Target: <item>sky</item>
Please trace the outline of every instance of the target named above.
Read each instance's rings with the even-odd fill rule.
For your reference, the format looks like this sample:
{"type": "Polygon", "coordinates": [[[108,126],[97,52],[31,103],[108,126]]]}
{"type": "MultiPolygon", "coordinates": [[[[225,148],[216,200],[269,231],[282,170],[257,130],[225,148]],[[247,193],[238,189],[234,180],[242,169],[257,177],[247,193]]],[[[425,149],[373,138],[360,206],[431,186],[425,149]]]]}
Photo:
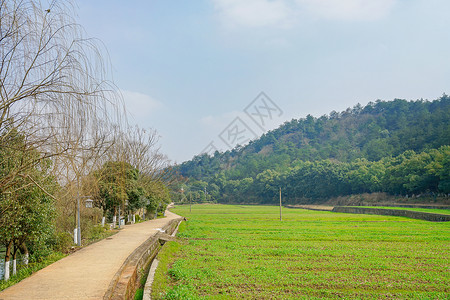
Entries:
{"type": "Polygon", "coordinates": [[[126,107],[130,114],[129,122],[144,128],[154,128],[160,135],[161,150],[175,163],[180,163],[203,152],[224,151],[258,137],[263,133],[293,119],[303,118],[310,114],[316,117],[335,111],[342,111],[359,103],[365,106],[369,101],[401,99],[413,100],[422,99],[434,100],[446,93],[450,93],[450,1],[446,0],[195,0],[188,1],[151,0],[78,0],[77,22],[83,26],[87,36],[99,39],[108,52],[114,81],[123,94],[126,107]]]}

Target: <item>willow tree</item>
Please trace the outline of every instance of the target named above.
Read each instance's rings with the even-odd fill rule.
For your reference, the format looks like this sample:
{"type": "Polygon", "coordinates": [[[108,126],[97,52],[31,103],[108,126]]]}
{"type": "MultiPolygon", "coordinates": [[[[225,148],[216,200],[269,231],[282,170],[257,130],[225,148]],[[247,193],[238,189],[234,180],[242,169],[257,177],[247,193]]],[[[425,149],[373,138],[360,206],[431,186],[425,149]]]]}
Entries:
{"type": "MultiPolygon", "coordinates": [[[[95,40],[83,38],[82,29],[70,14],[73,8],[69,1],[55,1],[45,4],[37,0],[10,0],[0,2],[0,130],[1,134],[0,147],[12,130],[16,129],[25,135],[25,139],[30,148],[38,149],[44,154],[34,162],[59,155],[79,146],[79,134],[85,134],[76,127],[97,118],[103,119],[106,114],[114,111],[118,97],[114,87],[107,79],[108,71],[101,52],[95,40]],[[70,136],[63,136],[67,131],[70,136]]],[[[14,172],[0,180],[0,193],[14,184],[14,176],[31,166],[19,164],[14,172]]]]}
{"type": "MultiPolygon", "coordinates": [[[[170,165],[170,161],[160,150],[159,141],[159,137],[156,131],[152,129],[145,129],[136,127],[129,127],[125,136],[125,140],[122,151],[124,154],[124,159],[132,166],[139,171],[138,184],[142,189],[143,193],[141,202],[146,206],[147,210],[154,211],[159,208],[164,210],[170,200],[168,196],[168,186],[174,183],[177,179],[170,165]]],[[[137,206],[130,206],[130,212],[134,213],[135,208],[141,208],[140,204],[137,206]]]]}
{"type": "MultiPolygon", "coordinates": [[[[9,166],[9,171],[0,177],[0,201],[4,204],[7,198],[13,205],[2,205],[2,216],[11,213],[21,191],[32,186],[51,196],[51,192],[39,183],[35,170],[44,162],[52,159],[52,171],[54,175],[71,174],[65,177],[57,176],[63,185],[68,183],[74,175],[78,178],[88,164],[92,166],[97,159],[91,159],[100,155],[107,144],[104,130],[113,122],[120,122],[121,99],[114,86],[107,79],[109,75],[103,52],[95,40],[84,38],[81,26],[76,23],[73,13],[74,7],[69,0],[43,2],[36,0],[0,0],[0,149],[11,147],[11,136],[19,132],[22,138],[21,156],[26,157],[9,166]],[[90,158],[84,159],[87,152],[90,158]]],[[[0,164],[7,164],[10,159],[8,155],[0,156],[0,164]]],[[[8,222],[15,222],[11,217],[8,222]]]]}

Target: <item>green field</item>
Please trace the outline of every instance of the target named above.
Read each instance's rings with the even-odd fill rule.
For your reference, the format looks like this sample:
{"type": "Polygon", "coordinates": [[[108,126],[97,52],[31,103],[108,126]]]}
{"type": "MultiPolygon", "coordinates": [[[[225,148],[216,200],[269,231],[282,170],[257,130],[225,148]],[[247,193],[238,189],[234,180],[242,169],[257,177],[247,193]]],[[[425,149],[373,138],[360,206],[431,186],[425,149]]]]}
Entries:
{"type": "Polygon", "coordinates": [[[154,296],[169,299],[193,299],[197,298],[220,299],[303,299],[326,298],[367,299],[450,299],[450,222],[430,222],[399,217],[349,214],[315,211],[283,209],[283,221],[279,222],[278,207],[254,206],[195,205],[189,214],[189,206],[179,206],[172,211],[188,218],[177,235],[184,240],[180,246],[167,248],[177,249],[169,259],[169,269],[156,276],[165,277],[168,283],[163,292],[154,285],[154,296]]]}
{"type": "Polygon", "coordinates": [[[375,206],[354,206],[357,207],[369,208],[386,209],[406,210],[412,211],[423,212],[429,213],[440,214],[450,215],[450,209],[435,209],[421,208],[417,208],[399,207],[395,207],[375,206]]]}

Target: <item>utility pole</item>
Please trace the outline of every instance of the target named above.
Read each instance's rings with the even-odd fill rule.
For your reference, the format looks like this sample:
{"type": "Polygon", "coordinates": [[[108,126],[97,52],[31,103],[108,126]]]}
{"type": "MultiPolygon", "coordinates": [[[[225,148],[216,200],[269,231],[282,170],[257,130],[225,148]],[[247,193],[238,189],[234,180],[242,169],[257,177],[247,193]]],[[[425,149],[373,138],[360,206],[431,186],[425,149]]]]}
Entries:
{"type": "Polygon", "coordinates": [[[206,194],[206,187],[205,185],[204,189],[205,203],[207,201],[206,194]]]}
{"type": "Polygon", "coordinates": [[[279,197],[280,203],[279,201],[280,209],[280,221],[282,221],[282,203],[281,192],[281,188],[280,186],[279,193],[279,197]]]}
{"type": "Polygon", "coordinates": [[[192,199],[192,191],[190,194],[190,211],[191,213],[192,199]]]}
{"type": "MultiPolygon", "coordinates": [[[[77,185],[77,246],[81,246],[81,233],[80,216],[80,201],[79,188],[79,184],[78,184],[77,185]]],[[[77,183],[78,183],[78,178],[77,176],[77,183]]]]}
{"type": "Polygon", "coordinates": [[[119,230],[121,227],[121,221],[120,214],[121,216],[120,207],[121,209],[120,205],[119,203],[118,214],[118,223],[119,221],[118,226],[119,230]]]}

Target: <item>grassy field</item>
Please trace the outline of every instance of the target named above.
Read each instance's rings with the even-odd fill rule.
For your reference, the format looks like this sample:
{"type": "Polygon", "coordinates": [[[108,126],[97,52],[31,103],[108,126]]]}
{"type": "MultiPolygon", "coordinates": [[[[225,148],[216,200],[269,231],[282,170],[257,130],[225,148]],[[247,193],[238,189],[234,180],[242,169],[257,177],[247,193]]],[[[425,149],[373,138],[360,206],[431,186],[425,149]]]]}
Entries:
{"type": "Polygon", "coordinates": [[[155,284],[153,296],[157,299],[194,299],[198,298],[219,299],[303,299],[326,298],[371,299],[450,299],[450,224],[387,216],[346,214],[303,210],[283,209],[283,221],[279,222],[278,207],[265,206],[195,205],[189,214],[189,206],[179,206],[172,211],[188,218],[181,228],[178,236],[184,240],[180,246],[165,249],[177,249],[166,260],[166,267],[159,268],[156,276],[164,279],[167,285],[155,284]]]}
{"type": "Polygon", "coordinates": [[[371,208],[386,209],[406,210],[412,211],[423,212],[439,214],[443,214],[450,215],[450,209],[433,209],[421,208],[417,208],[397,207],[392,207],[374,206],[356,206],[359,207],[371,208]]]}

